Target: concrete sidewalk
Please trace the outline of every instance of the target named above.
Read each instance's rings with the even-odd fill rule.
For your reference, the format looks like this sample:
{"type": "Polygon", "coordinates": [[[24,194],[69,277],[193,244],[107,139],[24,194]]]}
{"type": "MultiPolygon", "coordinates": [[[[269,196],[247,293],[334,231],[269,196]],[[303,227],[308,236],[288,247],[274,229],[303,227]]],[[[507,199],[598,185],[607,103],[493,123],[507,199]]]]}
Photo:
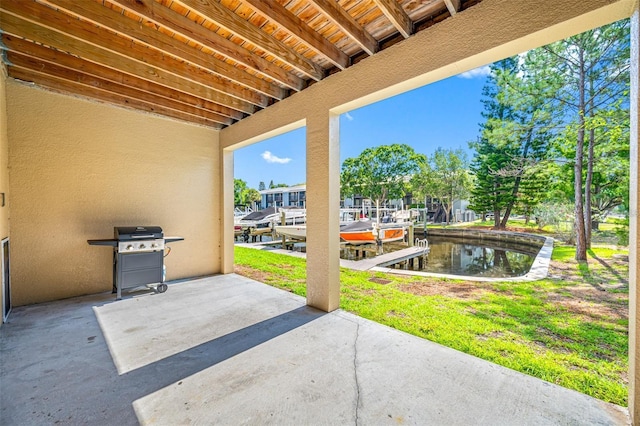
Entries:
{"type": "Polygon", "coordinates": [[[519,373],[341,311],[326,314],[306,306],[303,298],[233,274],[171,284],[164,294],[130,294],[116,302],[110,293],[14,309],[7,323],[1,327],[0,423],[4,425],[47,424],[177,424],[369,425],[426,424],[459,425],[628,424],[627,410],[519,373]]]}

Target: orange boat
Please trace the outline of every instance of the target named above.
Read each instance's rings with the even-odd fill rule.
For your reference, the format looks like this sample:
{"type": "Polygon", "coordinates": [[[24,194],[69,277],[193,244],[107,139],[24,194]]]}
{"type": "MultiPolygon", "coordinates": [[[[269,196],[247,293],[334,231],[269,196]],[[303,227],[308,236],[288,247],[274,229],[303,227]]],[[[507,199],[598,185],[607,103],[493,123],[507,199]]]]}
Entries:
{"type": "Polygon", "coordinates": [[[404,238],[405,232],[404,227],[397,227],[385,228],[380,228],[378,234],[378,238],[383,242],[388,242],[401,240],[404,238]]]}
{"type": "Polygon", "coordinates": [[[341,227],[340,234],[341,239],[352,245],[371,244],[379,242],[386,242],[395,241],[403,239],[405,234],[404,227],[394,224],[387,224],[383,225],[379,228],[375,223],[369,220],[360,220],[341,227]]]}

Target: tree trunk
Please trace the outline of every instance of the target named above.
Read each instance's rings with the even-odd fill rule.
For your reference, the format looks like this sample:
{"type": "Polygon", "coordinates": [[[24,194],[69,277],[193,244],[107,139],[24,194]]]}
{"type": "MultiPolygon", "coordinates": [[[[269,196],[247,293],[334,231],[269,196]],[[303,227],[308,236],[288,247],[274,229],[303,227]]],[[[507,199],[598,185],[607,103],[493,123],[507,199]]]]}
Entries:
{"type": "MultiPolygon", "coordinates": [[[[593,178],[594,156],[595,134],[595,129],[590,125],[589,133],[589,137],[587,157],[587,171],[585,181],[584,194],[585,192],[584,205],[585,236],[586,242],[586,248],[591,249],[592,219],[592,184],[593,178]]],[[[592,117],[594,112],[593,109],[593,99],[594,95],[593,90],[593,80],[592,77],[589,81],[589,109],[588,116],[592,117]]]]}
{"type": "MultiPolygon", "coordinates": [[[[522,177],[524,173],[524,165],[523,168],[515,178],[514,187],[512,191],[512,196],[506,207],[504,216],[501,223],[501,227],[506,229],[507,223],[513,207],[517,198],[517,196],[522,177]]],[[[524,148],[523,153],[523,158],[526,158],[528,154],[528,150],[531,143],[533,132],[530,128],[524,148]]]]}
{"type": "Polygon", "coordinates": [[[580,49],[579,54],[580,65],[579,74],[579,100],[578,123],[578,129],[574,169],[575,219],[576,247],[576,261],[587,261],[587,254],[584,215],[584,207],[582,181],[582,176],[584,149],[585,117],[584,118],[585,106],[585,75],[584,50],[580,49]]]}
{"type": "Polygon", "coordinates": [[[589,134],[589,138],[587,158],[587,171],[585,181],[584,194],[585,192],[584,205],[584,212],[585,232],[586,248],[591,249],[592,219],[592,208],[591,210],[592,194],[593,166],[594,158],[594,147],[595,133],[594,129],[590,129],[589,134]]]}

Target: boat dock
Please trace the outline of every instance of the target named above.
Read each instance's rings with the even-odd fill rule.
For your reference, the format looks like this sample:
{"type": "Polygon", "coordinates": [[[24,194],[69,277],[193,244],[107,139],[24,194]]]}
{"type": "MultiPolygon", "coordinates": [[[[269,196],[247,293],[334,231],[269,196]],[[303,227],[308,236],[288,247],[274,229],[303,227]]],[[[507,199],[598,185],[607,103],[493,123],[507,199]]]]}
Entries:
{"type": "Polygon", "coordinates": [[[410,261],[416,258],[428,254],[428,249],[415,246],[384,254],[371,258],[366,258],[357,261],[349,260],[341,260],[340,262],[341,266],[351,269],[363,271],[368,270],[374,267],[385,267],[406,261],[410,261]]]}

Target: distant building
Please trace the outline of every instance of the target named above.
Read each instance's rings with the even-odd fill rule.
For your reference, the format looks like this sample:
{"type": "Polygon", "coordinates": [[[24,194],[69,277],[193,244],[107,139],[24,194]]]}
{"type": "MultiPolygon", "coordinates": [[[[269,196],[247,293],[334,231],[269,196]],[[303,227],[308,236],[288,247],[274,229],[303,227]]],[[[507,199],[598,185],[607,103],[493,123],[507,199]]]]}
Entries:
{"type": "Polygon", "coordinates": [[[298,207],[306,207],[306,185],[296,185],[296,186],[267,189],[258,192],[261,194],[260,209],[264,209],[270,207],[293,206],[298,207]]]}
{"type": "MultiPolygon", "coordinates": [[[[306,208],[306,185],[296,185],[296,186],[267,189],[260,191],[261,198],[259,209],[264,209],[270,207],[289,206],[306,208]]],[[[450,222],[466,222],[475,220],[477,216],[475,212],[468,210],[469,200],[455,200],[452,206],[450,217],[450,222]]],[[[368,212],[376,207],[370,200],[359,195],[355,196],[343,198],[340,203],[340,208],[354,208],[363,209],[368,212]]],[[[411,194],[408,194],[400,200],[388,200],[383,207],[399,210],[406,209],[417,206],[424,208],[424,200],[418,200],[413,198],[411,194]]],[[[445,213],[441,204],[436,199],[429,199],[426,206],[427,210],[427,220],[430,222],[445,222],[445,213]]]]}

